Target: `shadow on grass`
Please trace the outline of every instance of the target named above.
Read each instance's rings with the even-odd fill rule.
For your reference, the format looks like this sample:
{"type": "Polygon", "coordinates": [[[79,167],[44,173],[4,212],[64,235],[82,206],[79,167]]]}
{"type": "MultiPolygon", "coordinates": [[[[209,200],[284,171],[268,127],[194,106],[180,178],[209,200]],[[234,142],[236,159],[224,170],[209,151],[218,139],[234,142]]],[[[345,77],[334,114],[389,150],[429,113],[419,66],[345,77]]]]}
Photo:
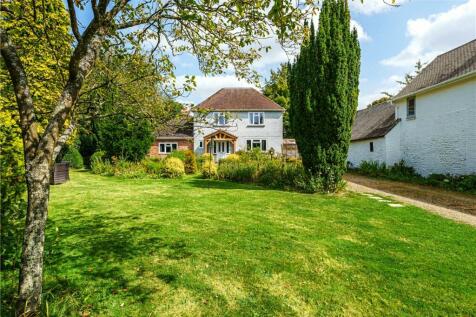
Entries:
{"type": "MultiPolygon", "coordinates": [[[[124,217],[106,217],[96,215],[89,217],[77,215],[57,221],[48,220],[48,224],[44,258],[45,275],[43,289],[43,309],[46,309],[45,303],[60,302],[59,306],[49,308],[53,315],[60,313],[63,306],[68,312],[73,308],[80,310],[87,302],[93,302],[97,305],[101,305],[100,297],[96,300],[88,298],[106,295],[128,297],[135,302],[147,302],[155,291],[146,285],[131,285],[139,278],[146,280],[151,272],[147,272],[142,262],[144,258],[157,258],[162,259],[172,264],[161,264],[158,272],[152,272],[157,278],[168,284],[174,283],[178,278],[173,269],[174,261],[179,261],[193,256],[185,241],[179,238],[168,238],[161,235],[160,225],[144,223],[134,226],[127,227],[124,217]]],[[[11,303],[0,308],[1,316],[13,316],[17,282],[12,279],[10,285],[15,285],[6,290],[2,284],[2,303],[11,303]]],[[[89,308],[89,311],[101,310],[101,307],[89,308]]]]}

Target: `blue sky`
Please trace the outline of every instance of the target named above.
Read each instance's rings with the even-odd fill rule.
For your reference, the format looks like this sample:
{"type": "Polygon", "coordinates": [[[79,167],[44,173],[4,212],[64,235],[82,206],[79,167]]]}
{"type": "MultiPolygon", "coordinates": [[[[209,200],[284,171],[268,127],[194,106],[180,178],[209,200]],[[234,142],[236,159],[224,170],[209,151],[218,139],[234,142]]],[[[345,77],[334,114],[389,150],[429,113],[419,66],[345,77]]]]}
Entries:
{"type": "MultiPolygon", "coordinates": [[[[386,5],[383,0],[364,0],[363,4],[358,0],[350,1],[353,25],[357,27],[362,49],[359,105],[360,109],[381,95],[382,90],[395,94],[401,87],[395,81],[402,78],[405,73],[411,71],[414,65],[420,58],[422,62],[429,62],[437,55],[456,47],[476,38],[476,0],[395,0],[400,6],[396,8],[386,5]]],[[[237,79],[232,72],[213,77],[206,77],[199,71],[196,60],[193,56],[185,54],[173,58],[178,82],[183,81],[185,75],[196,75],[197,89],[189,95],[179,100],[183,102],[198,103],[222,87],[232,87],[251,86],[251,84],[237,79]]],[[[253,66],[262,76],[264,80],[268,76],[271,69],[277,68],[280,63],[288,61],[288,57],[275,40],[270,39],[266,43],[272,47],[271,51],[264,55],[253,66]]],[[[80,20],[86,18],[89,14],[83,11],[80,15],[80,20]]]]}

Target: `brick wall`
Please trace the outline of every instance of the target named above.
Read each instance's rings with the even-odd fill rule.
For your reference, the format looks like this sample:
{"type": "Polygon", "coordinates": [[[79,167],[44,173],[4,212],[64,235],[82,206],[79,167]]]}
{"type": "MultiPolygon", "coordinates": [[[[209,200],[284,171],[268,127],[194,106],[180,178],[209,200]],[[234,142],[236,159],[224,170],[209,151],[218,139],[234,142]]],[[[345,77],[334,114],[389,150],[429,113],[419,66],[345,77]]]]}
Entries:
{"type": "Polygon", "coordinates": [[[159,157],[159,158],[167,156],[167,154],[165,154],[159,153],[159,143],[177,143],[178,147],[178,150],[193,150],[193,141],[189,139],[170,139],[164,140],[156,139],[156,140],[152,145],[149,151],[149,156],[152,157],[159,157]]]}

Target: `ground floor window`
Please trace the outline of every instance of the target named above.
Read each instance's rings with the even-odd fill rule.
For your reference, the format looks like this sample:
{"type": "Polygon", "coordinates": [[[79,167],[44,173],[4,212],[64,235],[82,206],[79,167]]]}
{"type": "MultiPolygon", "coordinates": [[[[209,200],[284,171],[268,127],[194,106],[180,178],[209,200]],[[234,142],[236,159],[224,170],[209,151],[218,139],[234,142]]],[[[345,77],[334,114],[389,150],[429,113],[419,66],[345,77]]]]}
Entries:
{"type": "Polygon", "coordinates": [[[199,141],[199,148],[203,148],[203,141],[199,141]]]}
{"type": "Polygon", "coordinates": [[[252,150],[250,149],[258,148],[262,150],[262,151],[266,151],[267,149],[267,144],[266,140],[262,139],[254,139],[252,140],[247,140],[247,150],[252,150]]]}
{"type": "Polygon", "coordinates": [[[374,152],[374,146],[373,142],[370,142],[370,152],[374,152]]]}
{"type": "Polygon", "coordinates": [[[159,153],[165,154],[170,153],[173,151],[177,150],[178,146],[178,144],[176,143],[159,143],[159,153]]]}

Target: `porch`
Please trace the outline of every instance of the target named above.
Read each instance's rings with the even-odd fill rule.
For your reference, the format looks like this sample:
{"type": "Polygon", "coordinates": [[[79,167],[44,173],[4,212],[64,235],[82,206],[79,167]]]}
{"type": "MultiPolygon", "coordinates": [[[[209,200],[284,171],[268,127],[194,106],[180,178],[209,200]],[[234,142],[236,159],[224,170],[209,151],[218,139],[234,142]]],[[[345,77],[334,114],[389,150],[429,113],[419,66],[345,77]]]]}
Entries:
{"type": "Polygon", "coordinates": [[[234,153],[236,150],[237,137],[229,133],[222,130],[215,131],[217,132],[209,134],[204,137],[204,153],[211,153],[215,158],[215,160],[223,159],[229,154],[234,153]]]}

